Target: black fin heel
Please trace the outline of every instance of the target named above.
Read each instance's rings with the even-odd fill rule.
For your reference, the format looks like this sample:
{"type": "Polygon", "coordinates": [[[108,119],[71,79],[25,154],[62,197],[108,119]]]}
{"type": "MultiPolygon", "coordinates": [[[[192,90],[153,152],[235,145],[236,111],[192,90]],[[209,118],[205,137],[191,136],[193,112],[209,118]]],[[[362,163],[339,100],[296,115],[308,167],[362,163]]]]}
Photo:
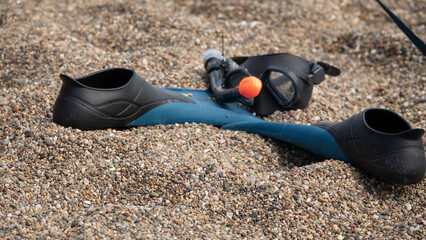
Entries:
{"type": "Polygon", "coordinates": [[[421,182],[425,176],[426,168],[426,160],[422,137],[424,133],[424,129],[412,128],[407,121],[397,114],[389,110],[370,108],[340,123],[317,123],[315,126],[325,129],[334,137],[344,153],[353,165],[380,179],[390,183],[403,184],[411,184],[421,182]]]}

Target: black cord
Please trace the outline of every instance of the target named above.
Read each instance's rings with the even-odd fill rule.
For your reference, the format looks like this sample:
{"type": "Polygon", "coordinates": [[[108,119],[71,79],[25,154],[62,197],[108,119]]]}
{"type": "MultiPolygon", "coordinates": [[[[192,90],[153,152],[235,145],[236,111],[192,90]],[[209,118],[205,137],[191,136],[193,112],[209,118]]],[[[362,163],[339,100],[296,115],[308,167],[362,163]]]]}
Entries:
{"type": "Polygon", "coordinates": [[[424,42],[408,27],[390,10],[379,0],[376,0],[378,3],[397,25],[405,34],[412,42],[423,54],[426,58],[426,46],[424,42]]]}

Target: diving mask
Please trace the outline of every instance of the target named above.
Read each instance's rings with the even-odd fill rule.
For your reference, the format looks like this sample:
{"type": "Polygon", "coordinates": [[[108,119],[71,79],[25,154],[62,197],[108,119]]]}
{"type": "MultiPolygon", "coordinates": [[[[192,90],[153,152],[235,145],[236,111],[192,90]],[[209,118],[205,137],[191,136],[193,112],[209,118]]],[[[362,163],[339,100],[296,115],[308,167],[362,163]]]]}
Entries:
{"type": "MultiPolygon", "coordinates": [[[[235,57],[231,59],[246,69],[252,75],[261,79],[263,87],[259,94],[254,100],[253,106],[257,115],[264,116],[268,115],[277,110],[288,110],[301,108],[305,108],[308,104],[312,95],[313,85],[319,84],[325,79],[325,75],[337,76],[340,74],[340,70],[328,64],[321,62],[309,62],[302,58],[287,53],[273,54],[248,57],[235,57]]],[[[231,86],[238,83],[235,79],[231,86]]]]}

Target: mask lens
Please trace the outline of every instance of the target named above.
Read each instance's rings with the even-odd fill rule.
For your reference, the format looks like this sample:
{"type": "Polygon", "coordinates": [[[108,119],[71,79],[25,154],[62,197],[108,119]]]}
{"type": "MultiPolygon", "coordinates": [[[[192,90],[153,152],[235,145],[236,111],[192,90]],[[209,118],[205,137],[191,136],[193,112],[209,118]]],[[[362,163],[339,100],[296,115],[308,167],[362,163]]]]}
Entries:
{"type": "Polygon", "coordinates": [[[288,104],[292,101],[294,97],[296,92],[295,90],[294,83],[284,74],[280,72],[275,71],[271,71],[269,77],[269,83],[270,85],[279,96],[284,103],[288,104]]]}

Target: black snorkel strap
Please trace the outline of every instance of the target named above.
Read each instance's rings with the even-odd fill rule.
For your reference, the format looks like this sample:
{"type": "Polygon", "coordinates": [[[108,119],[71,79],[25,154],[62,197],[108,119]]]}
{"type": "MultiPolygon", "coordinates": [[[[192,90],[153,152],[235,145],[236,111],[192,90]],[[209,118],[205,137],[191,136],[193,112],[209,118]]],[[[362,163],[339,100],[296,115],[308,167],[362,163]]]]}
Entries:
{"type": "Polygon", "coordinates": [[[311,67],[310,74],[308,75],[306,80],[309,85],[317,85],[321,83],[325,78],[325,69],[315,62],[312,62],[310,63],[311,67]]]}
{"type": "Polygon", "coordinates": [[[426,45],[416,34],[399,19],[396,15],[383,4],[380,0],[376,0],[378,3],[397,25],[400,29],[422,53],[426,58],[426,45]]]}
{"type": "Polygon", "coordinates": [[[311,62],[309,63],[311,68],[310,72],[306,78],[302,77],[302,79],[306,79],[306,82],[310,85],[317,85],[321,83],[325,78],[325,75],[333,76],[337,76],[340,75],[340,70],[337,68],[333,66],[323,62],[315,61],[316,62],[311,62]]]}
{"type": "Polygon", "coordinates": [[[318,61],[319,62],[315,62],[319,65],[324,69],[325,73],[326,74],[330,76],[339,76],[341,72],[338,68],[326,63],[318,61]]]}

